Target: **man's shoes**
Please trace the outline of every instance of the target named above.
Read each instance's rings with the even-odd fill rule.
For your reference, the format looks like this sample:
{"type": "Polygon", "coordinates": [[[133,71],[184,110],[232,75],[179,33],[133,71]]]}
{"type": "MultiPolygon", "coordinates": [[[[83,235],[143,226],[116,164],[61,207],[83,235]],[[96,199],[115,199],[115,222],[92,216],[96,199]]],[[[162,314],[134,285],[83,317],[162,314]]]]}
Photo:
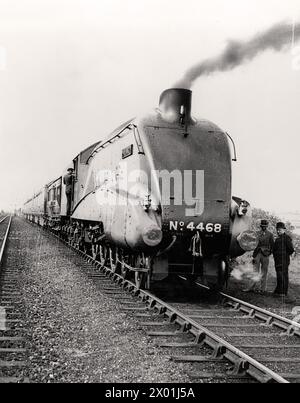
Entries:
{"type": "Polygon", "coordinates": [[[253,292],[253,289],[243,289],[242,292],[249,293],[249,292],[253,292]]]}
{"type": "Polygon", "coordinates": [[[287,294],[273,294],[276,296],[280,298],[283,298],[284,299],[284,303],[289,304],[296,304],[297,300],[288,296],[287,294]]]}
{"type": "Polygon", "coordinates": [[[287,297],[287,295],[285,294],[273,292],[272,295],[275,297],[287,297]]]}
{"type": "Polygon", "coordinates": [[[262,291],[258,289],[254,289],[253,292],[256,294],[261,294],[262,292],[262,291]]]}
{"type": "Polygon", "coordinates": [[[285,302],[287,304],[296,304],[297,302],[297,300],[289,297],[287,296],[286,295],[285,302]]]}
{"type": "Polygon", "coordinates": [[[257,292],[259,295],[268,296],[271,294],[267,291],[263,290],[258,290],[257,292]]]}

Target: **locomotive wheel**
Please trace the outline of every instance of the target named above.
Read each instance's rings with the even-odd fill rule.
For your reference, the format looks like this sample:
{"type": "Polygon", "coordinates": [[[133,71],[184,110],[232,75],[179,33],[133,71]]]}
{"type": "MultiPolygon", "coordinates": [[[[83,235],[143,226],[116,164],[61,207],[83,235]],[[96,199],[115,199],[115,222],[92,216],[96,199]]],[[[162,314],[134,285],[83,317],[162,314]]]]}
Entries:
{"type": "Polygon", "coordinates": [[[145,280],[145,273],[143,272],[137,272],[136,270],[135,275],[135,284],[137,288],[138,289],[143,288],[145,280]]]}
{"type": "Polygon", "coordinates": [[[125,264],[124,259],[122,259],[122,262],[120,266],[121,276],[124,278],[122,279],[126,279],[127,277],[128,271],[129,270],[125,267],[124,262],[125,264]]]}
{"type": "Polygon", "coordinates": [[[109,253],[110,265],[112,272],[116,272],[118,264],[118,251],[117,249],[113,250],[112,248],[109,248],[109,253]]]}
{"type": "Polygon", "coordinates": [[[143,274],[145,275],[145,283],[144,285],[145,289],[150,290],[151,280],[151,272],[152,274],[151,267],[151,259],[148,257],[146,257],[146,262],[145,267],[148,268],[148,272],[143,274]]]}
{"type": "Polygon", "coordinates": [[[105,246],[101,245],[100,246],[100,253],[99,251],[100,258],[100,262],[102,266],[104,266],[106,262],[107,258],[107,248],[105,246]]]}
{"type": "Polygon", "coordinates": [[[126,255],[125,256],[122,250],[120,253],[119,260],[119,264],[121,276],[125,279],[128,277],[128,270],[124,263],[126,263],[128,264],[129,257],[126,255]]]}
{"type": "Polygon", "coordinates": [[[227,265],[225,261],[222,261],[220,265],[219,272],[218,280],[218,284],[219,284],[222,289],[227,280],[227,275],[228,269],[227,265]]]}
{"type": "Polygon", "coordinates": [[[219,264],[218,270],[217,277],[215,282],[208,282],[208,286],[210,287],[212,292],[214,293],[222,291],[224,285],[226,281],[226,273],[227,267],[225,261],[221,260],[219,264]]]}
{"type": "Polygon", "coordinates": [[[95,245],[92,245],[92,256],[95,261],[97,258],[97,256],[99,252],[98,253],[99,246],[97,244],[93,244],[95,245]]]}

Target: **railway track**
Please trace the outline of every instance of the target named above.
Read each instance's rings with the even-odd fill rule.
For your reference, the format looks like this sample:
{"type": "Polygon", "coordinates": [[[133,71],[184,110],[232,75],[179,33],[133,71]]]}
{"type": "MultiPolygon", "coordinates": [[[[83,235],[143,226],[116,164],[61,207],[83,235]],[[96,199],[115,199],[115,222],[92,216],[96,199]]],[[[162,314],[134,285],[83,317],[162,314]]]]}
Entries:
{"type": "MultiPolygon", "coordinates": [[[[208,308],[207,304],[177,303],[168,303],[147,291],[138,289],[134,283],[124,278],[88,255],[53,234],[59,239],[76,252],[87,262],[82,266],[87,275],[97,281],[103,293],[118,299],[122,304],[122,310],[133,314],[141,320],[141,325],[145,327],[148,335],[154,337],[157,345],[166,349],[172,360],[183,363],[187,363],[189,376],[194,380],[232,381],[237,380],[247,382],[276,383],[285,383],[296,382],[300,380],[300,359],[298,358],[300,349],[300,325],[290,320],[226,294],[220,293],[223,302],[208,308]]],[[[196,282],[193,287],[208,288],[196,282]]],[[[183,276],[179,276],[183,282],[187,280],[183,276]]]]}
{"type": "Polygon", "coordinates": [[[25,346],[25,342],[23,324],[19,308],[20,302],[19,298],[20,296],[18,289],[18,272],[19,268],[15,267],[10,267],[7,263],[5,257],[7,250],[9,236],[11,228],[12,220],[12,216],[7,216],[0,220],[0,313],[0,383],[21,383],[28,382],[28,378],[26,375],[26,358],[27,354],[25,346]]]}
{"type": "MultiPolygon", "coordinates": [[[[177,308],[207,328],[213,331],[225,340],[273,371],[289,382],[299,382],[300,378],[299,368],[300,364],[299,354],[300,350],[300,324],[269,311],[248,303],[224,293],[219,293],[222,300],[222,306],[219,308],[218,306],[208,309],[204,306],[197,306],[189,304],[176,304],[177,308]]],[[[196,283],[196,286],[202,288],[208,288],[196,283]]]]}

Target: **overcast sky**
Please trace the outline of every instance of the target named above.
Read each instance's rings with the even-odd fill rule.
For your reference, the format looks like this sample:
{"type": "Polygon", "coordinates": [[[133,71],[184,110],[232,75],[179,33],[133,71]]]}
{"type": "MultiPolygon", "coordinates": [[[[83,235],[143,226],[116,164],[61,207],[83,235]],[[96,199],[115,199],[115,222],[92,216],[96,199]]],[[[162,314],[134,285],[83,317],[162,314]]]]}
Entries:
{"type": "MultiPolygon", "coordinates": [[[[0,209],[15,208],[46,182],[59,175],[78,152],[95,141],[100,140],[122,122],[156,106],[160,93],[179,79],[187,68],[205,58],[219,53],[229,39],[243,40],[279,21],[300,21],[300,5],[298,0],[103,0],[0,0],[0,209]]],[[[234,194],[246,198],[254,206],[277,212],[300,210],[300,69],[293,69],[291,50],[276,54],[269,52],[232,71],[200,78],[193,87],[193,115],[211,120],[230,133],[235,140],[239,159],[234,168],[233,187],[234,194]]]]}

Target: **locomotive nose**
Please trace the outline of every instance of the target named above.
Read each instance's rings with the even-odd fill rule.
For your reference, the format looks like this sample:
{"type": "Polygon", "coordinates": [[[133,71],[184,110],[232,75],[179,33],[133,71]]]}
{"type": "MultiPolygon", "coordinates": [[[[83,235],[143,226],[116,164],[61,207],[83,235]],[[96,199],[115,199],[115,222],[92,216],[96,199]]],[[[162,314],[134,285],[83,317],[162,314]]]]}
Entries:
{"type": "Polygon", "coordinates": [[[192,91],[187,89],[179,88],[173,88],[165,90],[161,95],[159,102],[159,108],[164,119],[165,120],[171,123],[175,123],[188,124],[191,119],[191,107],[192,91]]]}
{"type": "Polygon", "coordinates": [[[150,225],[143,231],[142,236],[144,243],[148,246],[156,246],[161,242],[162,238],[162,232],[160,228],[158,226],[154,225],[150,225]]]}

